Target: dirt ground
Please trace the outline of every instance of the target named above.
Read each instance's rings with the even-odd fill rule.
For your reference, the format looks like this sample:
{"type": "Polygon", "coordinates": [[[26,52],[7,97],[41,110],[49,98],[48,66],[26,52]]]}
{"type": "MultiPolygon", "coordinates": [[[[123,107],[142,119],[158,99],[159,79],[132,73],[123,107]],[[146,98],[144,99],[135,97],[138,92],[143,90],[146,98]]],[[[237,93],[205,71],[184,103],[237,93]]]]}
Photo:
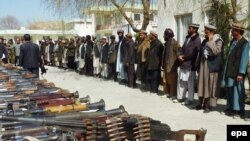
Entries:
{"type": "MultiPolygon", "coordinates": [[[[122,104],[128,112],[132,114],[139,114],[147,116],[160,121],[169,125],[172,130],[191,129],[198,129],[203,128],[207,130],[206,141],[226,141],[226,130],[228,124],[250,124],[250,121],[246,121],[239,118],[234,118],[226,116],[221,112],[225,109],[226,100],[222,99],[218,99],[218,107],[213,111],[209,113],[203,113],[203,111],[197,111],[192,109],[195,105],[188,107],[182,105],[178,103],[173,103],[172,101],[165,97],[164,98],[152,93],[147,92],[143,92],[138,89],[132,89],[125,86],[109,80],[108,81],[97,78],[89,77],[83,76],[85,75],[80,75],[72,71],[58,69],[56,68],[48,67],[48,73],[43,77],[50,81],[55,83],[59,87],[65,88],[72,92],[79,91],[81,97],[88,95],[90,96],[92,102],[98,101],[103,98],[106,104],[106,109],[111,109],[119,107],[122,104]]],[[[246,104],[246,109],[249,113],[250,109],[250,106],[246,104]]]]}

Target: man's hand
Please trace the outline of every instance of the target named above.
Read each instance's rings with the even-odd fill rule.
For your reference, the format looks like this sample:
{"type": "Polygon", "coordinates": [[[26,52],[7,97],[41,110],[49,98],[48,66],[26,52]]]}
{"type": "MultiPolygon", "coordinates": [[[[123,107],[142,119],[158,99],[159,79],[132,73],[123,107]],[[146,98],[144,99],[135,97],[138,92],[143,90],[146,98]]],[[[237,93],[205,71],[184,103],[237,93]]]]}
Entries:
{"type": "Polygon", "coordinates": [[[243,76],[242,75],[238,75],[236,79],[237,83],[238,82],[243,80],[243,76]]]}
{"type": "Polygon", "coordinates": [[[184,56],[182,55],[180,56],[178,56],[178,60],[182,62],[184,61],[184,57],[183,59],[184,56]]]}

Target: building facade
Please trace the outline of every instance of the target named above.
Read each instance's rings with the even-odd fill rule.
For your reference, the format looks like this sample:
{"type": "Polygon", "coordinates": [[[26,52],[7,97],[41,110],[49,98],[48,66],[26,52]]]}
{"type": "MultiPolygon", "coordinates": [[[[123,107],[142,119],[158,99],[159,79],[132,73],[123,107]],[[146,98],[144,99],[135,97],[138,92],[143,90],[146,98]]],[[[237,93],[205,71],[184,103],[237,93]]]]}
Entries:
{"type": "MultiPolygon", "coordinates": [[[[201,29],[200,27],[199,31],[202,36],[203,34],[204,28],[203,30],[204,25],[209,23],[209,0],[158,0],[158,15],[160,18],[158,25],[158,29],[157,30],[159,35],[163,35],[165,29],[168,28],[174,29],[173,30],[175,34],[175,37],[182,45],[183,43],[187,34],[188,25],[191,23],[196,23],[200,24],[201,29]]],[[[249,16],[249,8],[250,10],[249,0],[236,0],[237,4],[237,6],[241,8],[240,9],[237,13],[237,19],[241,21],[249,16]]],[[[160,36],[160,38],[163,42],[163,36],[160,36]]],[[[229,2],[230,4],[230,0],[226,0],[229,2]]]]}
{"type": "MultiPolygon", "coordinates": [[[[125,32],[125,34],[129,32],[133,34],[134,35],[135,33],[124,17],[114,6],[110,5],[111,6],[106,6],[95,8],[95,7],[88,9],[85,13],[94,15],[95,31],[97,38],[101,38],[99,37],[104,36],[116,35],[118,33],[116,33],[118,29],[123,29],[125,32]]],[[[143,16],[143,11],[142,4],[138,2],[139,3],[135,3],[132,7],[130,4],[126,4],[124,7],[125,12],[128,17],[129,18],[133,20],[135,27],[139,28],[142,26],[143,16]]],[[[147,28],[147,31],[156,30],[157,30],[158,25],[157,8],[156,2],[152,2],[150,8],[150,22],[147,28]]]]}

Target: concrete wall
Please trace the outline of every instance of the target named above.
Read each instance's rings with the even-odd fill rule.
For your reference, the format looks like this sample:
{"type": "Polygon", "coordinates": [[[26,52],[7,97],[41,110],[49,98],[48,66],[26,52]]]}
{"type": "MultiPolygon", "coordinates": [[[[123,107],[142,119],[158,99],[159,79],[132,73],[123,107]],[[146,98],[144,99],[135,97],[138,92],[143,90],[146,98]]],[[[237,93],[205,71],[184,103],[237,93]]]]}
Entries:
{"type": "MultiPolygon", "coordinates": [[[[159,0],[158,3],[158,15],[159,19],[158,24],[158,29],[157,29],[159,36],[160,34],[159,38],[163,41],[163,34],[165,29],[167,28],[171,28],[174,32],[176,36],[174,37],[177,38],[177,34],[187,34],[187,31],[184,31],[180,30],[181,33],[177,33],[177,18],[178,16],[182,16],[187,14],[191,14],[192,16],[192,23],[199,23],[202,28],[205,22],[205,17],[202,13],[200,0],[159,0]]],[[[182,38],[180,42],[183,43],[183,39],[182,38]]]]}
{"type": "MultiPolygon", "coordinates": [[[[177,33],[177,17],[180,16],[187,14],[191,14],[192,16],[192,22],[200,24],[199,34],[203,35],[204,28],[203,30],[204,24],[208,24],[208,18],[206,14],[202,11],[206,11],[208,4],[208,0],[158,0],[158,18],[159,16],[158,28],[157,30],[160,38],[163,42],[163,34],[165,29],[167,28],[171,28],[174,32],[176,36],[174,37],[177,39],[178,34],[187,34],[187,31],[180,30],[180,31],[181,32],[177,33]]],[[[248,16],[250,7],[249,0],[237,0],[238,7],[240,7],[240,9],[237,14],[237,17],[240,21],[248,16]]],[[[184,39],[180,39],[179,41],[182,45],[184,39]]],[[[248,36],[249,34],[250,33],[245,34],[248,36]]],[[[246,24],[246,25],[250,22],[247,22],[246,24]]]]}

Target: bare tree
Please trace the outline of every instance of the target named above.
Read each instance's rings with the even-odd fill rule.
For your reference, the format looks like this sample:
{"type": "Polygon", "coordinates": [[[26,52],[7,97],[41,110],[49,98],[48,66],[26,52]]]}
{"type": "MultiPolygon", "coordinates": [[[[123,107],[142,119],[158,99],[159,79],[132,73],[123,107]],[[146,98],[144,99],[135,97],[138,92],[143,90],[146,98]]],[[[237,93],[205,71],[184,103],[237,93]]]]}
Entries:
{"type": "Polygon", "coordinates": [[[155,0],[43,0],[43,4],[44,2],[48,7],[49,8],[55,10],[56,13],[62,14],[62,12],[68,14],[76,13],[80,14],[84,14],[83,12],[94,7],[99,7],[104,6],[111,7],[115,7],[119,12],[126,20],[130,25],[135,32],[138,32],[142,30],[146,30],[150,20],[150,10],[151,2],[155,0]],[[139,3],[142,5],[143,19],[141,28],[137,28],[134,23],[133,19],[129,17],[126,13],[126,9],[125,6],[129,5],[132,7],[135,3],[139,3]]]}
{"type": "Polygon", "coordinates": [[[18,19],[16,17],[12,16],[5,16],[7,17],[0,18],[0,29],[19,29],[20,27],[20,23],[18,19]]]}

